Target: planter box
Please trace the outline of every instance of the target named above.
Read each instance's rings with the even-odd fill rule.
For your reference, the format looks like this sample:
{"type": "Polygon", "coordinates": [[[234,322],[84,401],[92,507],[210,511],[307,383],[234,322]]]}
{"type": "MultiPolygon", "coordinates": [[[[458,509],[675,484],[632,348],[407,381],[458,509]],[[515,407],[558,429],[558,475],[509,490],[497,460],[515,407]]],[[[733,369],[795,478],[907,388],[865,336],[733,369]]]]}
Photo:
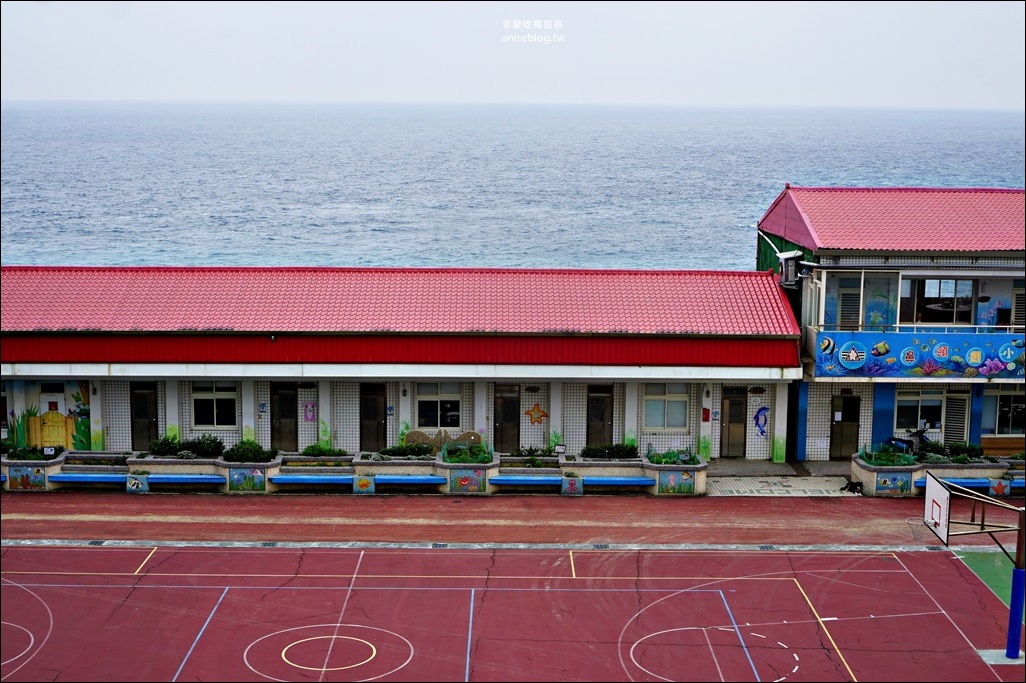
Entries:
{"type": "Polygon", "coordinates": [[[60,472],[65,456],[62,452],[61,455],[49,460],[0,459],[0,470],[6,477],[4,484],[4,490],[21,491],[47,491],[58,486],[49,482],[49,475],[60,472]]]}
{"type": "Polygon", "coordinates": [[[493,461],[489,463],[457,463],[443,462],[440,458],[435,464],[436,473],[446,477],[447,481],[446,492],[452,494],[486,494],[491,492],[488,482],[491,476],[499,471],[500,467],[498,455],[493,453],[493,461]]]}
{"type": "Polygon", "coordinates": [[[939,478],[961,478],[1002,479],[1009,470],[1006,463],[983,463],[961,464],[950,463],[930,464],[915,463],[911,465],[881,466],[871,465],[856,455],[852,457],[851,480],[862,484],[862,496],[914,496],[924,494],[924,489],[915,486],[914,482],[925,477],[927,470],[939,478]]]}
{"type": "Polygon", "coordinates": [[[585,459],[578,456],[568,456],[564,454],[560,456],[560,467],[564,480],[569,478],[578,480],[573,486],[564,481],[564,490],[569,487],[583,491],[585,483],[590,491],[598,489],[631,488],[637,489],[640,485],[643,490],[654,494],[655,486],[654,480],[650,485],[641,483],[644,478],[653,478],[645,471],[642,457],[626,459],[585,459]]]}
{"type": "Polygon", "coordinates": [[[704,462],[698,465],[658,464],[645,462],[642,468],[657,480],[653,492],[658,495],[705,495],[707,491],[707,477],[708,463],[704,462]]]}

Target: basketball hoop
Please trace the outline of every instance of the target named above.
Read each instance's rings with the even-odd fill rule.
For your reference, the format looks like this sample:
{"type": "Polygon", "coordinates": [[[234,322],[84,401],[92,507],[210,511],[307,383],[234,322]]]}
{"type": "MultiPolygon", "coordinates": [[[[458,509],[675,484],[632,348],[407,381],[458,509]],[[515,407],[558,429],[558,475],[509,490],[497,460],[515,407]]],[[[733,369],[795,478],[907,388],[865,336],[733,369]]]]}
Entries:
{"type": "Polygon", "coordinates": [[[905,520],[908,525],[916,542],[923,542],[933,536],[928,536],[927,532],[929,529],[924,519],[920,517],[910,517],[905,520]]]}

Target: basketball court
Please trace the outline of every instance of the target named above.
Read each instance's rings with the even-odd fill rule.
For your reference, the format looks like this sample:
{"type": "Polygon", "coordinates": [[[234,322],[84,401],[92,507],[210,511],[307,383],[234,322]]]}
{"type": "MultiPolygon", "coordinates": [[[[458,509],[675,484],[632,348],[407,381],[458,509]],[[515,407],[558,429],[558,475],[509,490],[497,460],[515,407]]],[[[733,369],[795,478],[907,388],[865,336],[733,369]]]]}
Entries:
{"type": "Polygon", "coordinates": [[[1004,660],[1007,608],[950,552],[820,552],[657,550],[330,548],[30,544],[4,547],[2,591],[2,680],[7,681],[370,681],[828,681],[894,680],[1022,681],[1023,659],[1004,660]]]}

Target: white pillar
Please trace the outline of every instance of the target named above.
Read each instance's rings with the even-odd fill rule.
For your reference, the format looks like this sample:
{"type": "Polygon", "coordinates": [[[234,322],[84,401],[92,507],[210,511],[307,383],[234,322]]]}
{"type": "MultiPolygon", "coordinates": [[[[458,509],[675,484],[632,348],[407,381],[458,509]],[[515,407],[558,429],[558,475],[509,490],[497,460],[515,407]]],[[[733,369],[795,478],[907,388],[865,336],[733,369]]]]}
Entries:
{"type": "Polygon", "coordinates": [[[241,438],[255,441],[257,440],[256,423],[255,387],[253,380],[243,380],[241,383],[241,404],[242,423],[241,438]]]}
{"type": "Polygon", "coordinates": [[[90,450],[97,451],[101,451],[105,450],[105,436],[102,406],[104,383],[97,380],[90,380],[89,412],[90,434],[90,450]]]}
{"type": "MultiPolygon", "coordinates": [[[[624,401],[624,430],[625,434],[633,434],[636,441],[638,433],[638,400],[639,382],[625,382],[624,401]]],[[[636,442],[639,449],[642,453],[644,446],[636,442]]]]}
{"type": "Polygon", "coordinates": [[[788,410],[788,383],[777,383],[775,387],[771,454],[773,462],[784,462],[786,458],[786,445],[788,410]]]}
{"type": "Polygon", "coordinates": [[[558,431],[561,436],[561,443],[565,443],[566,436],[564,432],[562,418],[563,396],[562,392],[563,386],[562,382],[550,382],[550,389],[549,393],[550,397],[549,415],[550,423],[550,444],[553,429],[558,431]]]}
{"type": "Polygon", "coordinates": [[[331,389],[332,385],[331,380],[322,380],[318,382],[318,442],[322,445],[330,448],[334,448],[333,438],[331,389]]]}
{"type": "Polygon", "coordinates": [[[180,424],[179,401],[179,382],[176,380],[165,380],[164,385],[165,420],[164,435],[170,438],[181,439],[182,433],[180,424]]]}
{"type": "Polygon", "coordinates": [[[474,391],[474,414],[472,430],[482,432],[489,441],[491,437],[490,423],[487,402],[487,381],[476,381],[473,383],[474,391]]]}

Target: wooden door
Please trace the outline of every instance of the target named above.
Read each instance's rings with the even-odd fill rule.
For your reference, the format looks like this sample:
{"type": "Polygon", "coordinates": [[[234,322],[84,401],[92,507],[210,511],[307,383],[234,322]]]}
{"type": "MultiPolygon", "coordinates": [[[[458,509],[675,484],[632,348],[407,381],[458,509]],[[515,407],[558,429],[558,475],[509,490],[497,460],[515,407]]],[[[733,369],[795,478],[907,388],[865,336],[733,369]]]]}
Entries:
{"type": "Polygon", "coordinates": [[[131,382],[130,387],[130,408],[132,451],[149,451],[150,443],[159,437],[157,382],[131,382]]]}
{"type": "Polygon", "coordinates": [[[271,444],[271,449],[286,452],[298,452],[298,391],[296,383],[282,382],[272,382],[270,386],[271,420],[270,438],[271,444]]]}
{"type": "Polygon", "coordinates": [[[501,453],[511,453],[520,447],[520,389],[518,385],[497,385],[495,386],[494,407],[494,450],[501,453]]]}
{"type": "Polygon", "coordinates": [[[590,446],[612,444],[613,440],[613,385],[591,385],[588,389],[587,416],[587,426],[586,445],[590,446]]]}
{"type": "Polygon", "coordinates": [[[376,453],[387,447],[387,392],[385,383],[360,383],[360,449],[364,452],[376,453]]]}
{"type": "Polygon", "coordinates": [[[830,460],[848,460],[857,452],[859,445],[860,396],[833,396],[832,401],[830,455],[830,460]]]}
{"type": "Polygon", "coordinates": [[[747,423],[747,389],[726,387],[723,391],[723,395],[721,403],[721,432],[720,457],[731,458],[744,458],[746,447],[747,423]]]}

